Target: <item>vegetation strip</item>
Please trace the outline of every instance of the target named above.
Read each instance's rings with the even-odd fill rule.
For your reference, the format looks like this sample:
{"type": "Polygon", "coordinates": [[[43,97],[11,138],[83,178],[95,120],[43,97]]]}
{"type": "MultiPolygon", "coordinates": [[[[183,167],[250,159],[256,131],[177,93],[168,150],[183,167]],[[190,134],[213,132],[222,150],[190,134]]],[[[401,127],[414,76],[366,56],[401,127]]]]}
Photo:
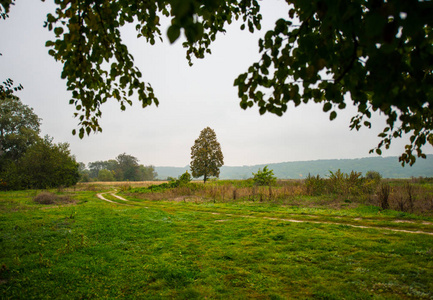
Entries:
{"type": "MultiPolygon", "coordinates": [[[[311,223],[316,224],[339,225],[343,225],[355,228],[367,229],[386,230],[395,232],[399,232],[415,234],[424,234],[433,236],[433,232],[429,232],[418,230],[414,231],[402,229],[397,229],[388,227],[384,227],[370,226],[349,224],[340,222],[315,221],[311,220],[303,220],[280,218],[262,216],[244,215],[239,215],[231,214],[216,212],[212,212],[198,211],[201,212],[210,213],[216,215],[224,215],[232,217],[251,218],[258,218],[272,220],[282,221],[294,223],[311,223]]],[[[111,192],[101,193],[97,194],[97,197],[105,201],[118,204],[123,204],[113,201],[109,200],[101,195],[108,193],[114,197],[120,200],[125,201],[130,201],[115,194],[118,190],[115,190],[111,192]]],[[[424,224],[432,224],[428,222],[424,222],[424,224]]],[[[411,221],[406,221],[404,222],[408,223],[411,221]]],[[[128,205],[127,203],[122,205],[128,205]]]]}

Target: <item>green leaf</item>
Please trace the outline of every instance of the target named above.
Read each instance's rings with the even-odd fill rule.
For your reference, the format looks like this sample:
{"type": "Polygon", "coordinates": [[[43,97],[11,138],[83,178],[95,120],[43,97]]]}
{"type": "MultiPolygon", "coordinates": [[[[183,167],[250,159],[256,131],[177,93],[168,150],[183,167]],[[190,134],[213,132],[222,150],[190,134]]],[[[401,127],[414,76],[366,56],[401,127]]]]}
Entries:
{"type": "Polygon", "coordinates": [[[332,104],[330,102],[326,102],[323,107],[323,111],[326,112],[327,112],[332,109],[332,104]]]}
{"type": "Polygon", "coordinates": [[[179,38],[180,34],[180,27],[176,25],[172,25],[168,28],[167,33],[167,35],[170,42],[171,43],[173,43],[179,38]]]}
{"type": "Polygon", "coordinates": [[[54,27],[54,32],[56,36],[60,36],[63,32],[63,28],[61,27],[56,27],[55,29],[54,27]]]}
{"type": "Polygon", "coordinates": [[[331,121],[335,119],[337,117],[337,113],[334,111],[332,111],[330,115],[330,119],[331,121]]]}

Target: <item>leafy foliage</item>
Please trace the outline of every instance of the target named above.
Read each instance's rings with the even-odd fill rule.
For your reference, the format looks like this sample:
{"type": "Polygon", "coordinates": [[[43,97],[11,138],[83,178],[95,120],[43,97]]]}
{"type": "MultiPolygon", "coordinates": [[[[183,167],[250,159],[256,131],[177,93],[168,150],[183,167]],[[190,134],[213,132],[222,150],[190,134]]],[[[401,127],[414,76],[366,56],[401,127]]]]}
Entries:
{"type": "Polygon", "coordinates": [[[7,161],[15,161],[20,157],[21,157],[28,147],[36,142],[39,138],[38,136],[39,132],[40,120],[37,115],[33,111],[33,109],[24,104],[16,97],[8,97],[4,99],[0,99],[0,170],[2,170],[7,161]]]}
{"type": "Polygon", "coordinates": [[[191,158],[192,160],[190,166],[192,172],[192,176],[196,178],[203,176],[204,178],[204,182],[206,182],[208,178],[212,176],[219,177],[220,167],[224,165],[223,159],[224,159],[219,142],[217,140],[214,130],[209,127],[206,127],[201,131],[198,139],[196,139],[194,144],[191,149],[191,158]]]}
{"type": "Polygon", "coordinates": [[[114,178],[113,171],[110,171],[106,169],[101,169],[98,174],[98,181],[112,181],[116,180],[114,178]]]}
{"type": "MultiPolygon", "coordinates": [[[[337,117],[337,109],[344,109],[348,102],[353,102],[359,112],[351,119],[350,128],[358,130],[363,126],[370,128],[372,112],[378,111],[387,117],[386,126],[379,135],[381,141],[373,151],[380,155],[383,149],[388,149],[394,139],[409,135],[410,141],[399,159],[404,164],[414,164],[416,156],[425,158],[422,148],[433,136],[433,83],[433,5],[431,1],[415,1],[399,0],[381,1],[371,0],[357,1],[301,0],[287,1],[288,18],[277,20],[274,29],[267,32],[259,42],[260,60],[252,65],[234,81],[241,99],[240,106],[245,109],[257,105],[261,114],[270,112],[280,116],[286,112],[289,102],[296,106],[312,101],[323,104],[323,112],[329,112],[331,121],[337,117]]],[[[166,33],[171,44],[178,39],[183,29],[187,41],[183,42],[190,65],[192,57],[201,58],[211,52],[210,47],[218,33],[225,32],[224,28],[234,20],[242,19],[241,29],[247,28],[251,32],[261,28],[260,4],[255,0],[228,1],[224,0],[208,0],[115,1],[77,0],[73,1],[56,1],[57,8],[54,14],[48,14],[45,26],[54,33],[55,39],[46,43],[50,55],[63,64],[62,78],[67,79],[67,88],[73,93],[70,103],[76,106],[80,128],[78,132],[80,138],[92,131],[102,131],[97,120],[102,114],[99,106],[111,99],[119,101],[122,111],[136,94],[143,107],[159,103],[150,84],[142,81],[142,73],[135,65],[126,45],[122,43],[120,28],[129,23],[135,24],[138,37],[143,37],[152,45],[161,37],[160,16],[171,18],[171,24],[166,33]]],[[[2,0],[0,12],[4,19],[13,0],[2,0]]]]}
{"type": "MultiPolygon", "coordinates": [[[[14,82],[12,79],[8,78],[1,84],[0,85],[0,100],[4,100],[8,98],[16,98],[16,96],[14,96],[14,92],[15,92],[19,91],[23,89],[23,87],[20,83],[18,86],[14,86],[14,82]]],[[[0,55],[1,56],[2,56],[1,52],[0,55]]]]}
{"type": "Polygon", "coordinates": [[[136,157],[124,153],[122,154],[121,154],[116,157],[117,165],[116,173],[118,177],[119,180],[137,180],[138,178],[138,171],[139,167],[138,160],[136,157]]]}
{"type": "Polygon", "coordinates": [[[158,175],[155,170],[155,167],[151,165],[147,166],[140,165],[137,158],[131,155],[124,153],[117,155],[116,159],[104,161],[89,162],[89,174],[90,178],[97,179],[104,181],[125,181],[123,180],[132,181],[154,180],[158,175]],[[103,173],[103,179],[99,179],[99,175],[102,170],[106,170],[103,173]],[[108,174],[106,171],[109,171],[114,177],[108,174]],[[107,179],[107,175],[111,179],[109,180],[107,179]]]}
{"type": "Polygon", "coordinates": [[[38,136],[39,132],[40,120],[30,107],[23,104],[17,97],[12,96],[0,100],[0,189],[43,188],[47,188],[63,186],[70,186],[76,184],[80,176],[78,169],[79,165],[71,154],[67,143],[61,144],[56,144],[52,143],[52,139],[47,136],[43,139],[38,136]]]}
{"type": "Polygon", "coordinates": [[[188,171],[185,172],[185,173],[181,175],[177,181],[178,182],[178,186],[180,186],[188,184],[190,181],[191,183],[192,178],[188,171]]]}
{"type": "Polygon", "coordinates": [[[152,46],[157,39],[161,39],[160,16],[170,17],[172,21],[167,33],[170,42],[177,40],[183,28],[187,41],[184,45],[187,49],[187,56],[190,61],[192,55],[202,58],[205,52],[211,53],[209,47],[218,32],[224,32],[224,25],[241,16],[248,22],[251,30],[258,25],[261,17],[257,14],[259,7],[256,1],[247,0],[236,3],[214,0],[204,2],[197,0],[182,1],[178,0],[153,1],[89,1],[58,2],[55,14],[48,14],[45,27],[54,32],[56,39],[52,41],[47,41],[46,46],[51,48],[48,53],[64,64],[62,78],[66,79],[68,90],[72,91],[71,104],[75,105],[78,111],[75,115],[80,119],[79,137],[83,137],[85,133],[89,134],[92,130],[101,131],[98,120],[101,115],[100,105],[112,98],[118,100],[123,111],[127,104],[131,104],[131,97],[136,93],[143,107],[159,103],[151,85],[141,80],[142,74],[134,64],[134,60],[121,38],[120,27],[133,22],[137,31],[137,37],[144,37],[152,46]]]}
{"type": "Polygon", "coordinates": [[[113,160],[103,161],[99,161],[91,162],[88,164],[89,172],[89,176],[92,178],[97,178],[99,174],[100,170],[104,169],[115,172],[114,171],[116,170],[118,164],[116,160],[112,159],[113,160]]]}
{"type": "Polygon", "coordinates": [[[253,173],[253,178],[254,184],[260,186],[271,185],[275,183],[277,178],[274,175],[273,170],[268,170],[268,166],[265,166],[262,171],[260,168],[257,173],[253,173]]]}
{"type": "Polygon", "coordinates": [[[379,136],[382,140],[375,150],[380,155],[383,147],[388,149],[392,140],[406,134],[411,134],[410,143],[400,158],[402,164],[408,163],[413,164],[416,159],[412,152],[416,151],[418,157],[426,158],[421,149],[433,132],[433,86],[433,41],[432,20],[433,6],[430,1],[341,1],[290,1],[289,20],[281,19],[277,21],[274,30],[268,31],[263,39],[259,39],[259,48],[262,55],[261,60],[250,67],[246,73],[240,75],[235,81],[241,99],[241,107],[245,109],[257,105],[260,113],[270,112],[282,116],[291,101],[295,106],[312,101],[322,103],[324,112],[330,112],[330,120],[336,119],[337,109],[344,109],[350,98],[358,109],[358,114],[352,118],[350,128],[358,130],[362,126],[371,127],[369,120],[373,111],[379,111],[387,117],[387,125],[379,136]]]}
{"type": "Polygon", "coordinates": [[[24,186],[28,188],[47,188],[63,186],[71,186],[77,184],[79,177],[78,168],[78,164],[72,156],[69,149],[69,144],[65,143],[54,144],[51,138],[47,137],[30,147],[18,162],[18,167],[23,175],[24,181],[24,186]]]}
{"type": "Polygon", "coordinates": [[[78,181],[80,176],[78,170],[79,165],[71,155],[68,143],[53,144],[52,139],[47,136],[43,139],[41,139],[36,143],[29,147],[22,157],[16,162],[11,162],[3,173],[0,174],[3,180],[6,184],[2,187],[5,189],[19,189],[23,188],[40,189],[75,185],[78,181]]]}
{"type": "Polygon", "coordinates": [[[156,179],[158,175],[159,174],[155,171],[155,167],[152,165],[146,166],[140,165],[139,168],[139,174],[140,180],[151,181],[156,179]]]}
{"type": "Polygon", "coordinates": [[[8,15],[10,8],[11,5],[14,5],[15,0],[0,0],[0,18],[5,19],[9,16],[8,15]]]}

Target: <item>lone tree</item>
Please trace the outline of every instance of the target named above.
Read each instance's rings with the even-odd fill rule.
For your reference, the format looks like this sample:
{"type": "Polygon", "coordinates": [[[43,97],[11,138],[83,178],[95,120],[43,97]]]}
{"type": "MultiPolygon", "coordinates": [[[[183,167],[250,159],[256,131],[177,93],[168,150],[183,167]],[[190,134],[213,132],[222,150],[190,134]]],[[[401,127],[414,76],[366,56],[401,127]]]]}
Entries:
{"type": "Polygon", "coordinates": [[[191,149],[191,166],[192,176],[196,178],[203,176],[204,183],[206,183],[207,179],[211,176],[219,177],[220,171],[220,167],[224,164],[223,160],[223,156],[219,142],[217,140],[214,130],[209,127],[207,127],[202,130],[198,139],[196,139],[194,144],[191,149]]]}
{"type": "MultiPolygon", "coordinates": [[[[344,109],[348,103],[353,103],[359,112],[351,119],[350,128],[358,130],[363,126],[370,129],[372,112],[378,112],[386,117],[386,124],[379,136],[381,140],[376,148],[371,150],[381,154],[383,148],[388,149],[394,139],[409,135],[409,140],[400,158],[402,164],[415,162],[416,156],[426,158],[422,149],[433,137],[433,2],[417,0],[364,0],[356,1],[308,0],[287,0],[287,17],[277,20],[274,29],[266,32],[257,44],[261,57],[234,81],[243,109],[256,106],[261,114],[268,112],[282,116],[290,104],[299,105],[310,102],[321,103],[331,120],[336,119],[338,109],[344,109]]],[[[151,84],[143,82],[141,71],[135,66],[133,57],[121,39],[121,27],[130,23],[136,27],[137,35],[153,45],[162,35],[160,19],[163,15],[172,21],[166,33],[170,43],[175,42],[183,31],[187,40],[183,43],[190,64],[193,57],[202,58],[211,51],[210,47],[220,33],[224,33],[227,26],[235,20],[241,20],[241,30],[247,28],[251,32],[261,29],[260,1],[254,0],[207,0],[111,1],[89,0],[57,1],[55,13],[48,14],[45,25],[56,37],[46,43],[50,55],[63,64],[62,78],[66,79],[67,89],[73,93],[69,103],[75,105],[80,127],[78,133],[81,138],[92,131],[101,131],[98,121],[101,116],[100,106],[110,99],[117,99],[122,110],[131,102],[131,96],[136,94],[143,107],[159,103],[151,84]]],[[[13,93],[15,89],[11,80],[6,80],[0,87],[0,97],[13,93]]],[[[6,19],[13,0],[0,0],[0,17],[6,19]]]]}

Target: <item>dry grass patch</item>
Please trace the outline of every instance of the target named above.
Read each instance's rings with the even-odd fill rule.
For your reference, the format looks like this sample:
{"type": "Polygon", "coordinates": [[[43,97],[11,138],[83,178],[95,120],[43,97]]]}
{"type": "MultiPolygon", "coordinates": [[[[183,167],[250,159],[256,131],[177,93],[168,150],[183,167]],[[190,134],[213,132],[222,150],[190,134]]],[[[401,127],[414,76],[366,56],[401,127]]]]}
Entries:
{"type": "Polygon", "coordinates": [[[76,201],[68,196],[66,195],[58,195],[53,193],[47,192],[41,192],[33,198],[33,201],[39,204],[49,205],[52,204],[66,204],[75,203],[76,201]]]}

